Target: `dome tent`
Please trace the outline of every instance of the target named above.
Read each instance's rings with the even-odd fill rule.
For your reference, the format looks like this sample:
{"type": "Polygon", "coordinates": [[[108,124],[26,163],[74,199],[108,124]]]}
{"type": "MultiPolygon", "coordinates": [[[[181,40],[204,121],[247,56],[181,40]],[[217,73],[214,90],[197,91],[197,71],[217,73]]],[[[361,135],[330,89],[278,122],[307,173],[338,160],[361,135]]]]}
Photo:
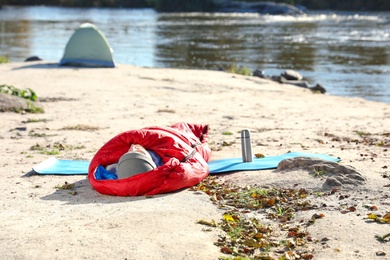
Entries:
{"type": "Polygon", "coordinates": [[[69,40],[65,48],[64,54],[60,62],[60,66],[69,66],[92,67],[115,67],[111,48],[107,40],[104,35],[94,24],[88,23],[84,23],[76,30],[69,40]]]}

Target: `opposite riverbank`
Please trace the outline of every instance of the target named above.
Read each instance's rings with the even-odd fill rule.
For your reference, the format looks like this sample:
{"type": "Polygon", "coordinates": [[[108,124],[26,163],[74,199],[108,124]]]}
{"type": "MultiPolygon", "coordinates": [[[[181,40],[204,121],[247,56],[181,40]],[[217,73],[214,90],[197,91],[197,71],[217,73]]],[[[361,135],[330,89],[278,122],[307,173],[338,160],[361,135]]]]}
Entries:
{"type": "MultiPolygon", "coordinates": [[[[13,5],[25,5],[29,6],[34,5],[50,5],[66,7],[88,7],[133,8],[154,8],[159,11],[168,12],[200,12],[211,12],[216,10],[220,5],[229,4],[238,6],[241,3],[247,3],[247,1],[222,1],[218,0],[188,1],[164,0],[155,1],[145,0],[129,1],[113,0],[77,1],[63,0],[59,1],[47,0],[38,0],[24,1],[22,2],[14,0],[1,0],[0,5],[13,5]]],[[[278,3],[291,4],[302,7],[308,8],[312,10],[331,10],[354,11],[382,11],[390,9],[390,4],[386,2],[378,0],[374,0],[367,2],[358,1],[356,0],[346,2],[338,2],[326,0],[307,1],[303,0],[296,0],[294,1],[278,1],[278,3]]],[[[268,1],[259,1],[256,3],[266,2],[268,1]]],[[[271,1],[267,3],[275,3],[271,1]]]]}
{"type": "MultiPolygon", "coordinates": [[[[112,69],[66,68],[44,62],[0,64],[1,83],[21,88],[30,88],[36,91],[45,114],[2,113],[0,164],[3,170],[1,177],[0,254],[8,259],[68,259],[70,255],[75,258],[180,259],[216,259],[223,255],[215,244],[222,232],[218,227],[207,230],[196,222],[200,219],[220,221],[225,210],[217,208],[205,193],[188,190],[151,197],[114,197],[100,195],[93,190],[84,176],[28,176],[31,168],[54,154],[57,158],[90,160],[98,149],[112,137],[123,131],[156,125],[168,126],[181,121],[210,124],[210,146],[213,151],[211,160],[241,156],[240,131],[247,128],[252,132],[253,152],[267,156],[283,154],[292,151],[328,154],[342,159],[340,165],[353,167],[365,180],[358,183],[347,177],[332,189],[322,189],[327,175],[316,177],[301,168],[280,171],[271,170],[231,173],[217,176],[220,182],[231,181],[240,186],[253,185],[291,189],[304,189],[312,193],[311,202],[319,207],[305,211],[296,212],[294,218],[285,224],[292,226],[301,224],[315,242],[307,242],[301,249],[312,253],[314,259],[381,259],[389,255],[387,243],[379,241],[377,237],[388,234],[388,224],[382,224],[366,217],[372,213],[382,218],[389,212],[390,180],[389,129],[390,105],[356,98],[347,98],[318,94],[302,88],[277,83],[258,78],[213,71],[143,68],[120,64],[112,69]],[[314,214],[324,215],[311,226],[303,226],[314,214]],[[75,185],[71,191],[58,188],[66,183],[75,185]]],[[[267,220],[261,212],[252,214],[276,229],[281,224],[267,220]]],[[[286,231],[281,230],[273,238],[278,241],[291,239],[286,231]]],[[[271,249],[270,253],[275,259],[279,254],[271,249]]]]}

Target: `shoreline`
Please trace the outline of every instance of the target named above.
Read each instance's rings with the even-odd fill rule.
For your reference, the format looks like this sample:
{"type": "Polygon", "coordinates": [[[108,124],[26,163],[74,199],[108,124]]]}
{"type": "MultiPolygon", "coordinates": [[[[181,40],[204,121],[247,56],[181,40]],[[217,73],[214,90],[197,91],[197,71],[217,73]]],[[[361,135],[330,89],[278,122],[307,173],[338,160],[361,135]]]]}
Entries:
{"type": "MultiPolygon", "coordinates": [[[[209,145],[212,149],[212,160],[242,156],[238,132],[245,128],[251,131],[253,152],[269,156],[294,151],[326,154],[341,158],[341,165],[350,165],[366,178],[365,185],[342,185],[335,196],[313,198],[314,203],[329,205],[317,210],[297,213],[294,224],[320,210],[325,216],[307,229],[317,239],[327,238],[325,245],[320,243],[312,245],[314,259],[364,259],[378,257],[376,252],[382,251],[389,255],[387,244],[376,240],[374,235],[383,235],[388,224],[369,223],[365,217],[368,213],[385,214],[389,211],[390,183],[390,155],[389,151],[390,105],[361,99],[315,94],[308,90],[261,79],[216,71],[154,68],[143,68],[121,64],[111,69],[97,69],[48,66],[46,62],[0,64],[0,73],[4,83],[23,89],[31,87],[37,94],[46,113],[40,114],[2,113],[3,123],[0,134],[2,143],[0,164],[3,169],[2,179],[1,234],[2,240],[0,254],[12,259],[27,259],[33,255],[40,259],[63,259],[70,255],[79,258],[103,257],[137,259],[180,259],[184,258],[215,259],[223,255],[213,243],[218,239],[219,229],[204,233],[201,225],[195,224],[198,219],[219,220],[223,212],[214,205],[204,193],[187,190],[152,197],[113,197],[101,195],[92,190],[85,176],[26,176],[33,166],[53,155],[57,158],[90,160],[103,144],[122,131],[156,125],[171,125],[178,122],[210,123],[209,145]],[[75,184],[75,196],[55,187],[66,182],[75,184]],[[343,214],[342,209],[355,206],[356,211],[343,214]],[[372,212],[364,205],[375,205],[378,209],[372,212]],[[31,148],[37,145],[45,149],[39,151],[31,148]]],[[[301,168],[290,171],[273,170],[237,172],[218,176],[220,181],[231,181],[239,185],[259,185],[263,187],[303,188],[316,192],[324,192],[322,188],[323,178],[314,178],[301,168]]]]}

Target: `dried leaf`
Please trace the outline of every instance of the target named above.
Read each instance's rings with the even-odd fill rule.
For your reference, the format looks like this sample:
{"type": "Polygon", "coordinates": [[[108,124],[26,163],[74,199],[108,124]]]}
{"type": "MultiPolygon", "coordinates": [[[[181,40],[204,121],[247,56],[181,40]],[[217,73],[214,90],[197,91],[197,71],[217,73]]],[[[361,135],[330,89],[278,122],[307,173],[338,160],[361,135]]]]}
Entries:
{"type": "Polygon", "coordinates": [[[387,213],[383,218],[377,217],[379,216],[373,213],[369,213],[371,214],[367,214],[367,218],[370,219],[377,221],[375,222],[384,223],[390,223],[390,213],[387,213]]]}
{"type": "Polygon", "coordinates": [[[313,258],[314,256],[310,253],[308,253],[302,256],[302,258],[306,260],[314,259],[313,258]]]}
{"type": "Polygon", "coordinates": [[[228,222],[236,222],[236,220],[229,214],[224,214],[223,216],[225,221],[228,222]]]}
{"type": "Polygon", "coordinates": [[[265,227],[260,227],[259,229],[258,227],[258,232],[265,234],[268,233],[269,230],[265,227]]]}
{"type": "Polygon", "coordinates": [[[202,220],[197,220],[197,222],[195,223],[204,225],[208,226],[215,227],[217,226],[214,220],[209,221],[201,219],[202,220]]]}
{"type": "Polygon", "coordinates": [[[390,223],[390,212],[389,212],[387,213],[386,213],[382,219],[382,222],[386,223],[390,223]]]}
{"type": "Polygon", "coordinates": [[[369,208],[369,209],[373,211],[377,211],[378,209],[378,207],[374,205],[369,208]]]}
{"type": "Polygon", "coordinates": [[[255,156],[257,158],[265,158],[265,156],[264,155],[260,153],[256,153],[255,156]]]}
{"type": "Polygon", "coordinates": [[[275,197],[271,198],[268,200],[267,200],[265,205],[268,207],[271,207],[275,205],[275,198],[273,198],[275,197]]]}
{"type": "MultiPolygon", "coordinates": [[[[314,195],[310,191],[303,189],[263,188],[247,186],[241,187],[231,182],[219,182],[217,177],[209,176],[200,183],[195,190],[199,190],[208,194],[213,203],[224,209],[229,209],[223,215],[221,222],[216,224],[225,232],[226,236],[219,236],[218,242],[213,243],[218,246],[223,253],[250,259],[273,259],[268,255],[269,250],[285,247],[280,253],[281,255],[284,250],[289,250],[289,259],[311,259],[312,255],[308,253],[304,253],[297,248],[297,246],[303,246],[314,241],[306,231],[301,231],[299,227],[290,229],[287,225],[281,223],[279,231],[289,229],[289,234],[291,238],[282,243],[277,242],[273,239],[274,233],[273,228],[261,224],[258,219],[252,218],[250,213],[254,211],[262,211],[268,219],[275,220],[286,223],[294,218],[294,213],[299,211],[315,209],[319,207],[304,198],[314,195]],[[259,249],[268,251],[260,254],[258,253],[259,249]]],[[[323,213],[316,213],[307,225],[314,224],[316,219],[324,217],[323,213]]],[[[337,189],[333,189],[332,195],[340,191],[337,189]]],[[[352,208],[344,208],[347,212],[351,212],[352,208]]],[[[210,221],[205,221],[206,225],[209,225],[210,221]]],[[[202,225],[205,222],[199,221],[202,225]]]]}
{"type": "Polygon", "coordinates": [[[77,195],[78,193],[74,190],[73,190],[68,193],[72,195],[77,195]]]}
{"type": "Polygon", "coordinates": [[[70,190],[74,188],[75,184],[70,184],[67,182],[66,182],[62,185],[58,185],[54,188],[61,189],[70,190]]]}
{"type": "Polygon", "coordinates": [[[258,242],[254,239],[246,239],[243,244],[249,247],[255,248],[259,248],[260,246],[258,242]]]}
{"type": "Polygon", "coordinates": [[[316,219],[323,218],[325,215],[321,213],[320,214],[314,213],[316,214],[313,214],[312,218],[316,219]]]}
{"type": "Polygon", "coordinates": [[[227,254],[232,254],[232,250],[230,248],[226,247],[222,247],[221,250],[222,253],[227,254]]]}

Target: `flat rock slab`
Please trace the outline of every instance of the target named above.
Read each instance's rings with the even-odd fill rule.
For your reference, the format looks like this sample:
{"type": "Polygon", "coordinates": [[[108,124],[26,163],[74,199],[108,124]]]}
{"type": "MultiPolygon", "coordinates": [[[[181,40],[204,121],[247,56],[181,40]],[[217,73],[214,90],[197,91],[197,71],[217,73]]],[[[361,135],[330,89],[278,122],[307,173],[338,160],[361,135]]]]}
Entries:
{"type": "Polygon", "coordinates": [[[277,170],[292,170],[301,169],[309,171],[327,177],[323,185],[323,188],[330,188],[343,186],[348,185],[364,185],[367,179],[352,166],[342,165],[338,163],[311,158],[303,157],[298,157],[290,159],[286,159],[282,161],[278,164],[277,170]]]}

